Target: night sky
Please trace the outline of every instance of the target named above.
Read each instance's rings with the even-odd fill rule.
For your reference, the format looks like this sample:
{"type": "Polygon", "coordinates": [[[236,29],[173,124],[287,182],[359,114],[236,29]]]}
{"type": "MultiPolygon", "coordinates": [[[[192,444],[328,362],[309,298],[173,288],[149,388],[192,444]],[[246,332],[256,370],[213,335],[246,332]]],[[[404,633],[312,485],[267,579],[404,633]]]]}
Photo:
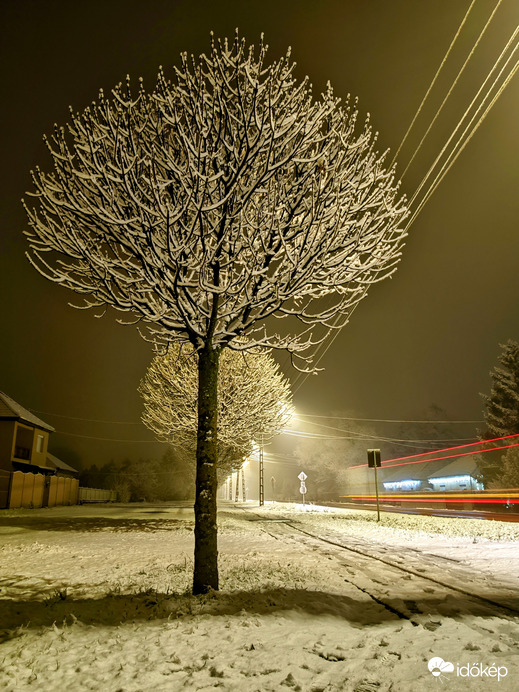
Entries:
{"type": "MultiPolygon", "coordinates": [[[[357,95],[361,117],[370,112],[374,128],[380,132],[379,149],[396,151],[468,7],[468,0],[265,0],[260,3],[230,1],[120,0],[2,0],[0,7],[0,69],[2,73],[2,212],[0,218],[0,389],[58,429],[50,449],[76,451],[85,465],[152,454],[163,449],[159,444],[109,442],[93,438],[151,440],[153,435],[138,423],[142,404],[136,389],[153,354],[134,329],[67,306],[76,296],[42,278],[26,261],[23,231],[27,226],[20,199],[31,186],[29,172],[33,166],[50,167],[41,136],[67,121],[69,104],[79,111],[130,73],[135,82],[140,75],[151,90],[160,63],[168,70],[184,49],[197,55],[209,49],[209,33],[232,37],[237,26],[250,43],[264,33],[274,60],[292,46],[298,77],[309,75],[317,92],[330,80],[337,95],[357,95]]],[[[452,419],[481,419],[481,393],[490,389],[489,374],[500,351],[498,344],[519,337],[518,289],[519,285],[519,77],[515,77],[412,227],[396,277],[373,288],[321,361],[325,371],[304,381],[294,395],[299,411],[323,415],[342,411],[361,418],[419,419],[431,403],[444,408],[452,419]]],[[[517,0],[504,0],[458,88],[403,181],[403,190],[411,196],[519,21],[517,0]]],[[[398,161],[402,171],[495,4],[478,0],[462,37],[398,161]]]]}

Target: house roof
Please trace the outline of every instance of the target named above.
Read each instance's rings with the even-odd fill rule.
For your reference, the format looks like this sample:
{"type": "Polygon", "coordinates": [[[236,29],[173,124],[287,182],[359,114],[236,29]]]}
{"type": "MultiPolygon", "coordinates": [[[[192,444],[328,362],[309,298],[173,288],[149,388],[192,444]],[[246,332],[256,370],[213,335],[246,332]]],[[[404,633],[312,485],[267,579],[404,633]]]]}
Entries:
{"type": "Polygon", "coordinates": [[[443,460],[413,464],[404,465],[396,467],[389,467],[381,474],[383,483],[392,482],[397,482],[405,480],[415,480],[426,481],[432,478],[442,478],[448,476],[469,475],[473,475],[476,468],[476,464],[472,457],[462,457],[446,464],[443,460]]]}
{"type": "Polygon", "coordinates": [[[17,420],[21,421],[33,426],[50,432],[54,432],[54,428],[40,419],[29,411],[16,402],[4,393],[0,391],[0,419],[17,420]]]}
{"type": "Polygon", "coordinates": [[[408,464],[391,467],[391,466],[385,468],[382,466],[383,471],[381,480],[383,483],[388,482],[400,482],[404,480],[413,480],[426,481],[430,476],[432,472],[445,467],[444,461],[432,461],[434,462],[408,464]]]}
{"type": "Polygon", "coordinates": [[[440,478],[452,476],[469,475],[474,476],[477,472],[477,464],[473,456],[466,456],[468,457],[458,458],[434,472],[429,474],[428,478],[440,478]]]}
{"type": "Polygon", "coordinates": [[[71,472],[78,473],[77,469],[75,469],[66,463],[55,456],[47,452],[47,462],[53,467],[59,470],[71,472]]]}

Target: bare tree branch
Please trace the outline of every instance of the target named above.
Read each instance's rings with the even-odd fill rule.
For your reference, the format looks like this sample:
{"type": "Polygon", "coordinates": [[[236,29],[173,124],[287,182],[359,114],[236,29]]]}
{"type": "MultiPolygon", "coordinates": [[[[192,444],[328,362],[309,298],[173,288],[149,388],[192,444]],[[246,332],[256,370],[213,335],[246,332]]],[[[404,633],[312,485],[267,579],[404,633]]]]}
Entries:
{"type": "Polygon", "coordinates": [[[400,227],[406,212],[405,202],[399,198],[393,171],[383,169],[384,157],[376,154],[369,118],[356,135],[357,110],[348,102],[342,106],[329,85],[319,100],[314,99],[307,78],[297,85],[289,54],[270,65],[265,65],[266,47],[262,42],[257,53],[237,37],[232,44],[213,40],[210,53],[196,60],[184,54],[172,80],[168,80],[161,68],[154,92],[147,94],[141,81],[135,95],[128,80],[114,89],[110,100],[103,95],[81,114],[72,112],[68,129],[57,127],[47,143],[55,167],[52,173],[34,170],[36,207],[26,206],[32,231],[27,231],[31,262],[48,278],[85,296],[88,306],[106,305],[135,314],[157,342],[189,341],[198,349],[209,337],[214,347],[244,348],[240,336],[255,333],[253,343],[303,354],[316,341],[308,338],[309,331],[277,335],[266,318],[294,316],[305,325],[320,323],[330,327],[342,325],[369,285],[390,275],[399,261],[404,234],[400,227]]]}

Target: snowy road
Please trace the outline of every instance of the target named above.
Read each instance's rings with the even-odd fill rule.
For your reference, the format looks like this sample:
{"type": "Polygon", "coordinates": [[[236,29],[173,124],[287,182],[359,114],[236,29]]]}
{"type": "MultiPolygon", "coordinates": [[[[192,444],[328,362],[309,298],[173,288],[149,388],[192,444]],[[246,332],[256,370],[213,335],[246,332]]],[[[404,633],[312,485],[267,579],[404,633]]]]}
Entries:
{"type": "Polygon", "coordinates": [[[192,567],[192,509],[168,506],[119,505],[11,511],[0,513],[0,690],[43,692],[97,690],[104,692],[175,692],[179,690],[220,690],[232,692],[409,692],[417,690],[519,690],[519,614],[512,609],[519,610],[519,527],[488,522],[411,517],[384,517],[380,525],[360,512],[278,505],[263,508],[222,506],[219,515],[221,592],[196,599],[188,594],[192,567]]]}

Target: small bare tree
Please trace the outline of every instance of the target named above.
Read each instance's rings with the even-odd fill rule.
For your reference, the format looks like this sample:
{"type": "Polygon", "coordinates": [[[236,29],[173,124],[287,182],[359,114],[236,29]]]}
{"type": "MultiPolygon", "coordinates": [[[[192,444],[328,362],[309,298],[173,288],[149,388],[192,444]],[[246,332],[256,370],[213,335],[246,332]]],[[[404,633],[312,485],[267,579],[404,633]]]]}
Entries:
{"type": "MultiPolygon", "coordinates": [[[[243,458],[251,453],[253,440],[269,440],[289,422],[293,410],[289,383],[270,354],[250,352],[246,353],[225,349],[220,357],[218,377],[218,429],[217,434],[218,456],[218,468],[221,475],[242,464],[243,458]]],[[[144,401],[143,423],[162,441],[182,447],[191,453],[196,451],[197,421],[198,380],[197,354],[192,347],[175,345],[170,347],[166,353],[157,355],[151,363],[138,389],[144,401]]]]}
{"type": "Polygon", "coordinates": [[[219,355],[225,347],[241,351],[257,345],[282,349],[304,356],[315,342],[311,330],[317,323],[338,330],[371,284],[392,274],[399,260],[404,236],[400,223],[407,212],[394,179],[394,171],[384,169],[384,156],[377,155],[369,122],[356,134],[357,110],[347,102],[343,106],[330,87],[315,100],[307,77],[298,84],[290,54],[268,65],[265,61],[267,48],[261,39],[258,51],[237,36],[233,43],[212,40],[210,53],[196,59],[185,54],[171,81],[160,71],[154,92],[117,85],[110,100],[101,92],[97,101],[80,113],[72,112],[67,129],[57,126],[48,144],[54,170],[48,174],[38,168],[33,172],[35,207],[26,206],[31,230],[27,232],[30,262],[46,277],[86,297],[84,307],[111,307],[130,314],[158,342],[189,342],[198,353],[198,410],[194,593],[218,588],[216,509],[217,382],[219,355]],[[289,318],[289,329],[279,335],[273,327],[270,317],[289,318]]]}

